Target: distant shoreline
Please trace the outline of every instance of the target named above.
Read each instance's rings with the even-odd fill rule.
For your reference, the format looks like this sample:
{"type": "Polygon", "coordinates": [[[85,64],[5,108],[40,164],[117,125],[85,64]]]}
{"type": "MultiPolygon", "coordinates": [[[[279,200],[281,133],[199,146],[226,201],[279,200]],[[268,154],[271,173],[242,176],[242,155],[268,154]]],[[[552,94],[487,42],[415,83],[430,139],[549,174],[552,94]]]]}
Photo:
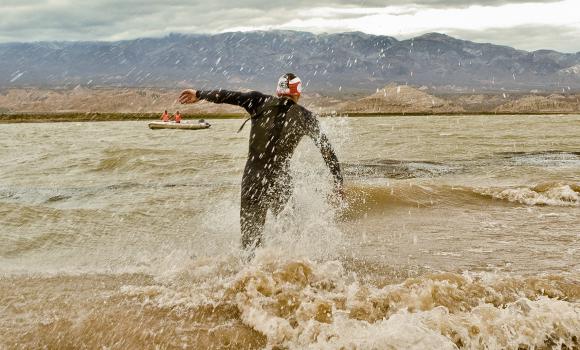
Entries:
{"type": "MultiPolygon", "coordinates": [[[[162,110],[180,111],[187,119],[240,119],[249,116],[244,109],[236,105],[214,104],[204,101],[194,105],[185,106],[179,105],[175,99],[179,95],[177,91],[154,89],[121,88],[99,89],[79,88],[60,90],[38,88],[36,89],[16,89],[0,90],[0,123],[52,122],[115,121],[146,120],[159,120],[162,110]]],[[[322,116],[347,115],[353,117],[451,115],[555,115],[580,113],[580,94],[548,94],[532,93],[518,94],[509,92],[490,94],[483,93],[461,94],[441,94],[418,87],[392,83],[370,95],[344,94],[340,96],[320,95],[305,95],[300,104],[322,116]]]]}
{"type": "MultiPolygon", "coordinates": [[[[12,113],[10,114],[0,114],[0,124],[19,123],[41,123],[64,122],[84,122],[117,121],[147,121],[160,120],[160,113],[12,113]]],[[[241,119],[245,117],[243,114],[211,114],[182,114],[183,119],[237,119],[241,119]]]]}
{"type": "Polygon", "coordinates": [[[483,112],[465,111],[463,112],[444,112],[439,113],[415,112],[399,112],[401,113],[386,112],[382,113],[366,112],[344,113],[339,115],[345,115],[349,117],[370,117],[393,116],[485,116],[489,115],[504,116],[539,115],[580,115],[580,112],[512,112],[508,113],[504,112],[493,112],[487,111],[483,112]]]}
{"type": "MultiPolygon", "coordinates": [[[[117,121],[151,121],[160,119],[159,113],[12,113],[10,114],[0,114],[0,124],[25,123],[46,123],[69,122],[94,122],[117,121]]],[[[511,113],[491,112],[476,112],[471,111],[467,112],[429,113],[424,112],[414,113],[370,113],[366,112],[346,113],[322,113],[320,117],[333,117],[340,116],[349,117],[414,116],[482,116],[495,115],[499,116],[542,115],[579,115],[580,113],[576,112],[538,112],[534,113],[524,112],[511,113]]],[[[205,114],[182,114],[184,120],[211,119],[243,119],[249,116],[245,114],[228,114],[209,113],[205,114]]]]}

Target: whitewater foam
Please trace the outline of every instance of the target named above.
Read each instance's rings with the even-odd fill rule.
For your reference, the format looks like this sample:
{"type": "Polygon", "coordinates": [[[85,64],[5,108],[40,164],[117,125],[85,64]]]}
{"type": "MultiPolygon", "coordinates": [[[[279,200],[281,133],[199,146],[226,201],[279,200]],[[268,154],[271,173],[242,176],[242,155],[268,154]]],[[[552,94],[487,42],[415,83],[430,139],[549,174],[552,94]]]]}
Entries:
{"type": "Polygon", "coordinates": [[[120,292],[146,300],[149,305],[196,310],[212,305],[214,309],[234,307],[242,323],[263,335],[266,340],[266,348],[313,349],[371,349],[382,348],[405,349],[452,349],[461,348],[516,349],[520,347],[578,346],[577,334],[580,329],[580,288],[577,280],[560,277],[522,277],[492,273],[480,274],[473,273],[465,274],[441,273],[421,276],[381,287],[360,280],[354,272],[346,270],[340,261],[315,262],[308,259],[289,258],[269,249],[259,250],[253,261],[235,272],[230,267],[225,275],[220,272],[226,265],[206,261],[183,269],[189,271],[164,280],[163,284],[155,287],[124,287],[120,292]]]}
{"type": "Polygon", "coordinates": [[[569,185],[554,184],[556,185],[545,186],[525,187],[503,189],[499,188],[484,189],[480,191],[481,194],[489,196],[495,199],[507,200],[513,202],[532,206],[536,205],[557,206],[580,206],[580,194],[569,185]]]}
{"type": "Polygon", "coordinates": [[[527,153],[515,155],[510,159],[517,165],[522,166],[531,166],[554,167],[580,167],[580,154],[576,153],[568,152],[553,151],[551,152],[527,153]]]}

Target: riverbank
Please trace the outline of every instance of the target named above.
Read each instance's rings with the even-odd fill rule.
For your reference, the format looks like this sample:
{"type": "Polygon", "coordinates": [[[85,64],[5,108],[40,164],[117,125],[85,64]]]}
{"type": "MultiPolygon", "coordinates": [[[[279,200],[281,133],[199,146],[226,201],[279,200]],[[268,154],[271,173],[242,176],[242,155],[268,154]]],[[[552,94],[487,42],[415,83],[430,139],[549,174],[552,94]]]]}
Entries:
{"type": "MultiPolygon", "coordinates": [[[[108,121],[123,121],[156,120],[160,119],[159,113],[16,113],[12,114],[0,114],[0,124],[13,123],[32,123],[55,122],[85,122],[108,121]]],[[[244,118],[244,114],[210,114],[182,114],[183,119],[187,120],[210,119],[239,119],[244,118]]]]}
{"type": "MultiPolygon", "coordinates": [[[[245,110],[239,106],[224,104],[215,104],[204,101],[189,105],[181,105],[175,100],[180,91],[175,89],[131,88],[78,88],[71,89],[16,88],[12,89],[0,89],[0,122],[29,122],[147,120],[157,119],[165,109],[174,114],[177,111],[189,118],[223,119],[228,118],[243,118],[248,115],[245,110]]],[[[580,113],[580,94],[576,92],[520,92],[509,91],[458,93],[441,92],[436,89],[405,85],[399,85],[392,83],[370,95],[358,94],[323,95],[315,92],[305,93],[299,104],[320,115],[381,116],[414,115],[542,115],[575,114],[580,113]]]]}
{"type": "MultiPolygon", "coordinates": [[[[0,114],[0,124],[23,123],[43,123],[66,122],[83,122],[116,121],[138,121],[159,120],[159,113],[15,113],[13,114],[0,114]]],[[[486,115],[509,116],[532,115],[575,115],[579,113],[562,113],[558,112],[540,113],[506,113],[484,112],[453,112],[449,113],[363,113],[321,114],[322,117],[331,117],[335,116],[354,117],[409,116],[457,116],[461,115],[470,116],[482,116],[486,115]]],[[[210,113],[206,114],[183,114],[183,120],[214,119],[243,119],[249,116],[246,114],[227,114],[210,113]]]]}

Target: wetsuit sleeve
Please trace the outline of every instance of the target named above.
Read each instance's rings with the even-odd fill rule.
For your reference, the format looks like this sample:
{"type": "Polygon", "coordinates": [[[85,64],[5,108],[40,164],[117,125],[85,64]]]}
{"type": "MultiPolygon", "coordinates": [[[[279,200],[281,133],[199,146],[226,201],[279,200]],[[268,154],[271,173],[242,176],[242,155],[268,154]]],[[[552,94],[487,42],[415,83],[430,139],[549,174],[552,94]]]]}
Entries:
{"type": "Polygon", "coordinates": [[[244,108],[253,116],[258,108],[269,96],[256,91],[246,92],[242,92],[223,90],[198,90],[196,95],[199,99],[203,99],[214,103],[223,104],[223,103],[237,105],[244,108]]]}
{"type": "Polygon", "coordinates": [[[339,161],[326,135],[321,131],[319,123],[316,117],[310,111],[305,111],[304,119],[304,126],[307,134],[312,138],[314,142],[320,150],[323,158],[331,173],[334,176],[335,184],[342,186],[343,182],[343,178],[339,161]]]}

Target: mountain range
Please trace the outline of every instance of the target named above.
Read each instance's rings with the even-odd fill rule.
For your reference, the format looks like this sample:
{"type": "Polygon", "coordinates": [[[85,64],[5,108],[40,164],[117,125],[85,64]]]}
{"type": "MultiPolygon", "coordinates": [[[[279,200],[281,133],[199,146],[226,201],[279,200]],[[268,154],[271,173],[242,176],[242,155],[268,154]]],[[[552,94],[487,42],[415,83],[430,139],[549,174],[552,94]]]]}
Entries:
{"type": "Polygon", "coordinates": [[[563,92],[580,90],[580,53],[562,53],[550,50],[524,51],[505,46],[461,40],[442,34],[432,33],[405,40],[356,32],[333,34],[318,34],[290,31],[259,31],[227,33],[212,35],[190,35],[174,34],[161,38],[148,38],[114,42],[45,42],[0,44],[0,88],[35,87],[55,88],[88,87],[138,87],[179,88],[183,87],[273,90],[275,82],[281,74],[291,71],[301,76],[306,89],[327,94],[374,92],[390,83],[421,86],[440,91],[518,91],[563,92]]]}

